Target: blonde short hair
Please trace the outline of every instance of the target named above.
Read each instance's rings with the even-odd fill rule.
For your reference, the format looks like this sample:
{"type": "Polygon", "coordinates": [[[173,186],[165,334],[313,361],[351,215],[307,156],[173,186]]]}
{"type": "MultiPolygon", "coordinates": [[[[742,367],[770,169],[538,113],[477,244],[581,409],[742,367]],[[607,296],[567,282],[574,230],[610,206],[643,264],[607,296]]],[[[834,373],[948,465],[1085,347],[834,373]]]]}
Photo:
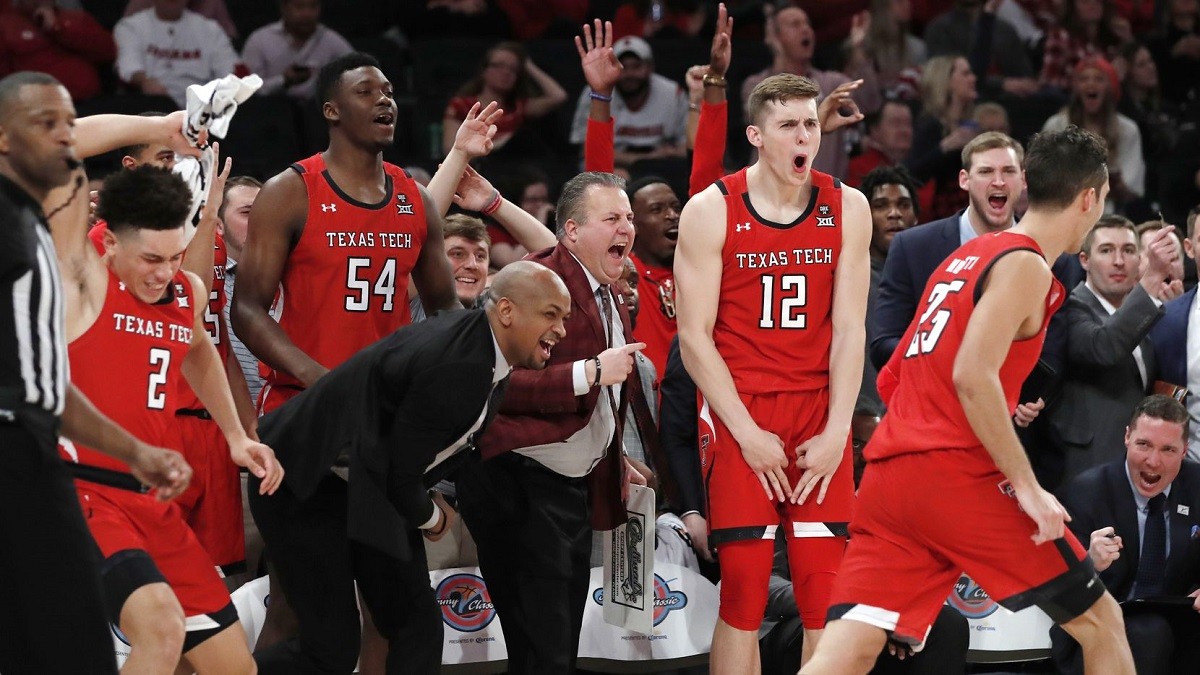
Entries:
{"type": "Polygon", "coordinates": [[[746,117],[750,124],[755,125],[759,123],[768,103],[774,102],[782,104],[794,99],[817,99],[821,93],[819,85],[809,78],[787,73],[783,73],[767,77],[754,88],[747,99],[746,108],[746,117]]]}

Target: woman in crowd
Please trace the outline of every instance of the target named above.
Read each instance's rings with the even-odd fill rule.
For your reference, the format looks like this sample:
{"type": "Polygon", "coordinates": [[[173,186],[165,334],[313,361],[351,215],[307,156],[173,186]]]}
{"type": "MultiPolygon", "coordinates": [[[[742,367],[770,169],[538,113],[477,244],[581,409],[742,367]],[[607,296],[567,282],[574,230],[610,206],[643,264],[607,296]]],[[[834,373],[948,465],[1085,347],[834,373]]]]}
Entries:
{"type": "Polygon", "coordinates": [[[1115,58],[1121,44],[1125,41],[1116,27],[1112,0],[1065,0],[1060,27],[1047,31],[1040,82],[1043,87],[1053,87],[1066,95],[1072,85],[1072,74],[1080,61],[1093,56],[1102,56],[1109,59],[1115,58]]]}
{"type": "Polygon", "coordinates": [[[889,95],[909,100],[916,99],[921,67],[927,61],[928,57],[925,43],[910,31],[912,8],[910,0],[870,0],[870,25],[866,42],[867,51],[880,78],[881,87],[889,95]]]}
{"type": "Polygon", "coordinates": [[[453,145],[456,130],[476,102],[486,105],[494,101],[498,103],[504,113],[497,123],[497,133],[494,139],[496,150],[501,149],[522,129],[527,121],[545,116],[566,101],[567,93],[556,81],[534,64],[521,44],[516,42],[501,42],[486,52],[479,73],[459,89],[448,105],[443,118],[443,151],[448,152],[453,145]]]}
{"type": "Polygon", "coordinates": [[[967,194],[958,186],[958,174],[961,167],[961,149],[979,133],[979,125],[971,118],[977,96],[976,79],[967,60],[960,56],[938,56],[929,60],[924,69],[921,82],[924,110],[914,125],[914,136],[912,149],[905,164],[919,181],[934,181],[934,194],[931,212],[926,216],[930,220],[948,217],[967,205],[967,194]]]}
{"type": "Polygon", "coordinates": [[[1075,125],[1100,135],[1107,141],[1109,157],[1110,207],[1120,207],[1142,197],[1145,192],[1146,165],[1143,157],[1141,135],[1136,124],[1128,117],[1117,112],[1117,103],[1121,95],[1117,72],[1106,59],[1097,56],[1081,61],[1075,68],[1071,93],[1066,107],[1046,121],[1043,130],[1056,131],[1064,129],[1069,125],[1075,125]]]}

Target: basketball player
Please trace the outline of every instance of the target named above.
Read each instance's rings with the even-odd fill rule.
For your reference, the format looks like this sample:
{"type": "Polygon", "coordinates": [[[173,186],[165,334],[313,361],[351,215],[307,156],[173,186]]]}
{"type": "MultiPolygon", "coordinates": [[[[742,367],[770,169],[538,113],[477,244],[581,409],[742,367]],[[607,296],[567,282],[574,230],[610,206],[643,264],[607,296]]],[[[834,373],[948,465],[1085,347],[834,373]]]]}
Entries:
{"type": "Polygon", "coordinates": [[[852,528],[853,538],[843,561],[829,611],[829,632],[803,673],[866,673],[888,638],[901,647],[918,648],[951,587],[963,570],[1011,612],[1036,604],[1081,644],[1088,673],[1134,673],[1119,607],[1096,576],[1085,549],[1064,525],[1069,516],[1057,500],[1039,485],[1010,421],[1022,383],[1038,359],[1050,318],[1066,295],[1047,265],[1065,251],[1075,252],[1103,211],[1108,185],[1105,142],[1095,135],[1072,126],[1063,131],[1036,135],[1025,158],[1030,210],[1015,228],[977,238],[956,250],[931,277],[924,290],[923,305],[879,377],[879,390],[889,410],[864,451],[867,462],[852,528]]]}
{"type": "Polygon", "coordinates": [[[689,201],[682,214],[675,263],[679,332],[684,363],[702,394],[700,436],[703,467],[708,477],[709,541],[717,547],[722,579],[720,618],[714,631],[711,661],[713,673],[758,672],[757,631],[764,613],[776,528],[784,526],[794,588],[805,631],[804,650],[809,654],[820,636],[832,583],[843,551],[853,498],[850,423],[862,371],[871,225],[869,206],[861,193],[810,167],[822,141],[816,102],[820,89],[809,79],[783,73],[764,80],[749,97],[747,137],[759,152],[757,163],[717,182],[689,201]]]}
{"type": "MultiPolygon", "coordinates": [[[[408,284],[411,273],[427,314],[459,306],[438,215],[425,189],[398,167],[383,161],[381,152],[393,142],[397,112],[391,85],[372,56],[353,52],[329,62],[319,72],[315,90],[331,135],[328,149],[291,166],[263,185],[252,208],[230,316],[234,332],[265,367],[265,382],[258,399],[260,414],[272,411],[364,347],[409,323],[408,284]]],[[[287,635],[285,603],[273,602],[259,644],[260,649],[287,635]]],[[[387,651],[371,644],[374,660],[387,651]]]]}
{"type": "MultiPolygon", "coordinates": [[[[185,247],[184,222],[191,206],[191,193],[181,179],[164,169],[149,166],[113,174],[100,194],[99,215],[107,221],[103,259],[86,239],[77,235],[58,249],[64,272],[70,362],[76,384],[105,413],[147,442],[177,444],[174,413],[184,377],[226,434],[232,460],[262,478],[264,494],[275,491],[283,475],[271,449],[248,438],[239,423],[220,359],[203,328],[204,286],[196,276],[179,270],[185,247]]],[[[133,645],[125,667],[128,672],[172,672],[182,654],[187,666],[200,673],[252,673],[253,667],[236,612],[212,562],[182,518],[179,506],[139,493],[77,480],[76,487],[88,526],[104,556],[101,571],[112,617],[133,645]]],[[[87,465],[128,473],[128,467],[85,446],[64,441],[61,450],[66,459],[87,465]]],[[[51,221],[58,234],[85,221],[86,201],[76,200],[51,221]]]]}

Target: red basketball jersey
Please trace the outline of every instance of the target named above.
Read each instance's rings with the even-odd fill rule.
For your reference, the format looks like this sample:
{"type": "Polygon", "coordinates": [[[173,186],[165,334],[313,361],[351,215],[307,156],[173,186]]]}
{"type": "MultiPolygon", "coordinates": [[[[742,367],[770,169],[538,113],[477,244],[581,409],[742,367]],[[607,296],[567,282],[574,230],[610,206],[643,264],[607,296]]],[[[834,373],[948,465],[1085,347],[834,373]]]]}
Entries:
{"type": "Polygon", "coordinates": [[[713,333],[715,345],[731,372],[738,393],[745,394],[822,389],[828,386],[832,326],[831,313],[835,271],[842,245],[842,183],[828,175],[813,170],[809,207],[794,222],[783,224],[766,221],[755,212],[747,187],[746,169],[722,179],[717,184],[725,196],[727,218],[719,301],[713,333]]]}
{"type": "MultiPolygon", "coordinates": [[[[178,443],[174,425],[174,416],[183,379],[181,365],[189,350],[194,322],[192,288],[182,271],[176,274],[163,300],[153,304],[142,302],[110,271],[104,305],[93,325],[82,335],[70,343],[68,350],[72,381],[100,411],[139,439],[152,445],[177,449],[178,443]]],[[[85,446],[67,443],[59,448],[66,458],[86,464],[128,472],[127,464],[85,446]]]]}
{"type": "MultiPolygon", "coordinates": [[[[305,181],[308,198],[307,216],[302,236],[289,255],[283,273],[280,292],[275,311],[281,327],[296,346],[326,368],[334,368],[362,348],[411,322],[408,306],[408,279],[427,236],[426,218],[418,186],[401,168],[384,162],[387,196],[375,205],[359,202],[346,195],[333,181],[319,153],[291,166],[305,181]]],[[[265,380],[272,385],[301,386],[299,381],[284,373],[268,369],[265,380]]]]}
{"type": "MultiPolygon", "coordinates": [[[[228,328],[223,310],[228,301],[225,288],[225,277],[227,258],[225,243],[221,235],[217,233],[214,245],[213,273],[207,306],[203,315],[205,329],[210,340],[217,349],[223,363],[229,357],[229,348],[228,339],[222,337],[222,333],[228,336],[228,328]]],[[[181,395],[179,408],[196,410],[205,407],[187,382],[181,379],[181,395]]]]}
{"type": "Polygon", "coordinates": [[[643,353],[654,365],[656,372],[656,385],[663,378],[671,342],[677,332],[675,308],[675,291],[672,268],[647,265],[635,256],[630,255],[639,276],[638,285],[639,309],[632,337],[647,345],[643,353]]]}
{"type": "MultiPolygon", "coordinates": [[[[908,453],[945,449],[972,449],[982,445],[970,427],[954,386],[952,374],[967,326],[982,289],[981,283],[997,260],[1014,251],[1029,250],[1041,255],[1042,251],[1033,239],[1021,233],[1001,232],[980,236],[970,241],[951,254],[929,279],[924,291],[922,304],[896,350],[877,378],[878,391],[889,409],[863,453],[868,460],[877,460],[908,453]]],[[[1066,297],[1062,285],[1054,278],[1045,300],[1045,316],[1039,333],[1029,338],[1013,342],[999,373],[1009,411],[1015,410],[1022,384],[1036,363],[1043,346],[1046,326],[1066,297]]]]}

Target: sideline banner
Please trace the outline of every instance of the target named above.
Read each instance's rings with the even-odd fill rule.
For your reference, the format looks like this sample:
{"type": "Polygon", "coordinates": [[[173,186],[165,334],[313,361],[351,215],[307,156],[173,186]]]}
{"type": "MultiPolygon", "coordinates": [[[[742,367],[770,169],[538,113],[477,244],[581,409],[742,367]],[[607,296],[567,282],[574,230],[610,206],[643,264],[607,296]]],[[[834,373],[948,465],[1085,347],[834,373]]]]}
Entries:
{"type": "Polygon", "coordinates": [[[607,624],[644,634],[651,633],[654,623],[654,595],[655,493],[651,488],[630,484],[626,506],[628,517],[627,522],[603,535],[603,577],[605,581],[604,597],[613,599],[603,604],[603,619],[607,624]]]}
{"type": "Polygon", "coordinates": [[[962,574],[946,602],[967,618],[970,631],[968,662],[981,663],[1016,660],[1031,660],[1048,656],[1050,648],[1049,630],[1054,622],[1037,607],[1030,607],[1015,613],[1004,608],[988,596],[986,592],[968,576],[962,574]]]}

